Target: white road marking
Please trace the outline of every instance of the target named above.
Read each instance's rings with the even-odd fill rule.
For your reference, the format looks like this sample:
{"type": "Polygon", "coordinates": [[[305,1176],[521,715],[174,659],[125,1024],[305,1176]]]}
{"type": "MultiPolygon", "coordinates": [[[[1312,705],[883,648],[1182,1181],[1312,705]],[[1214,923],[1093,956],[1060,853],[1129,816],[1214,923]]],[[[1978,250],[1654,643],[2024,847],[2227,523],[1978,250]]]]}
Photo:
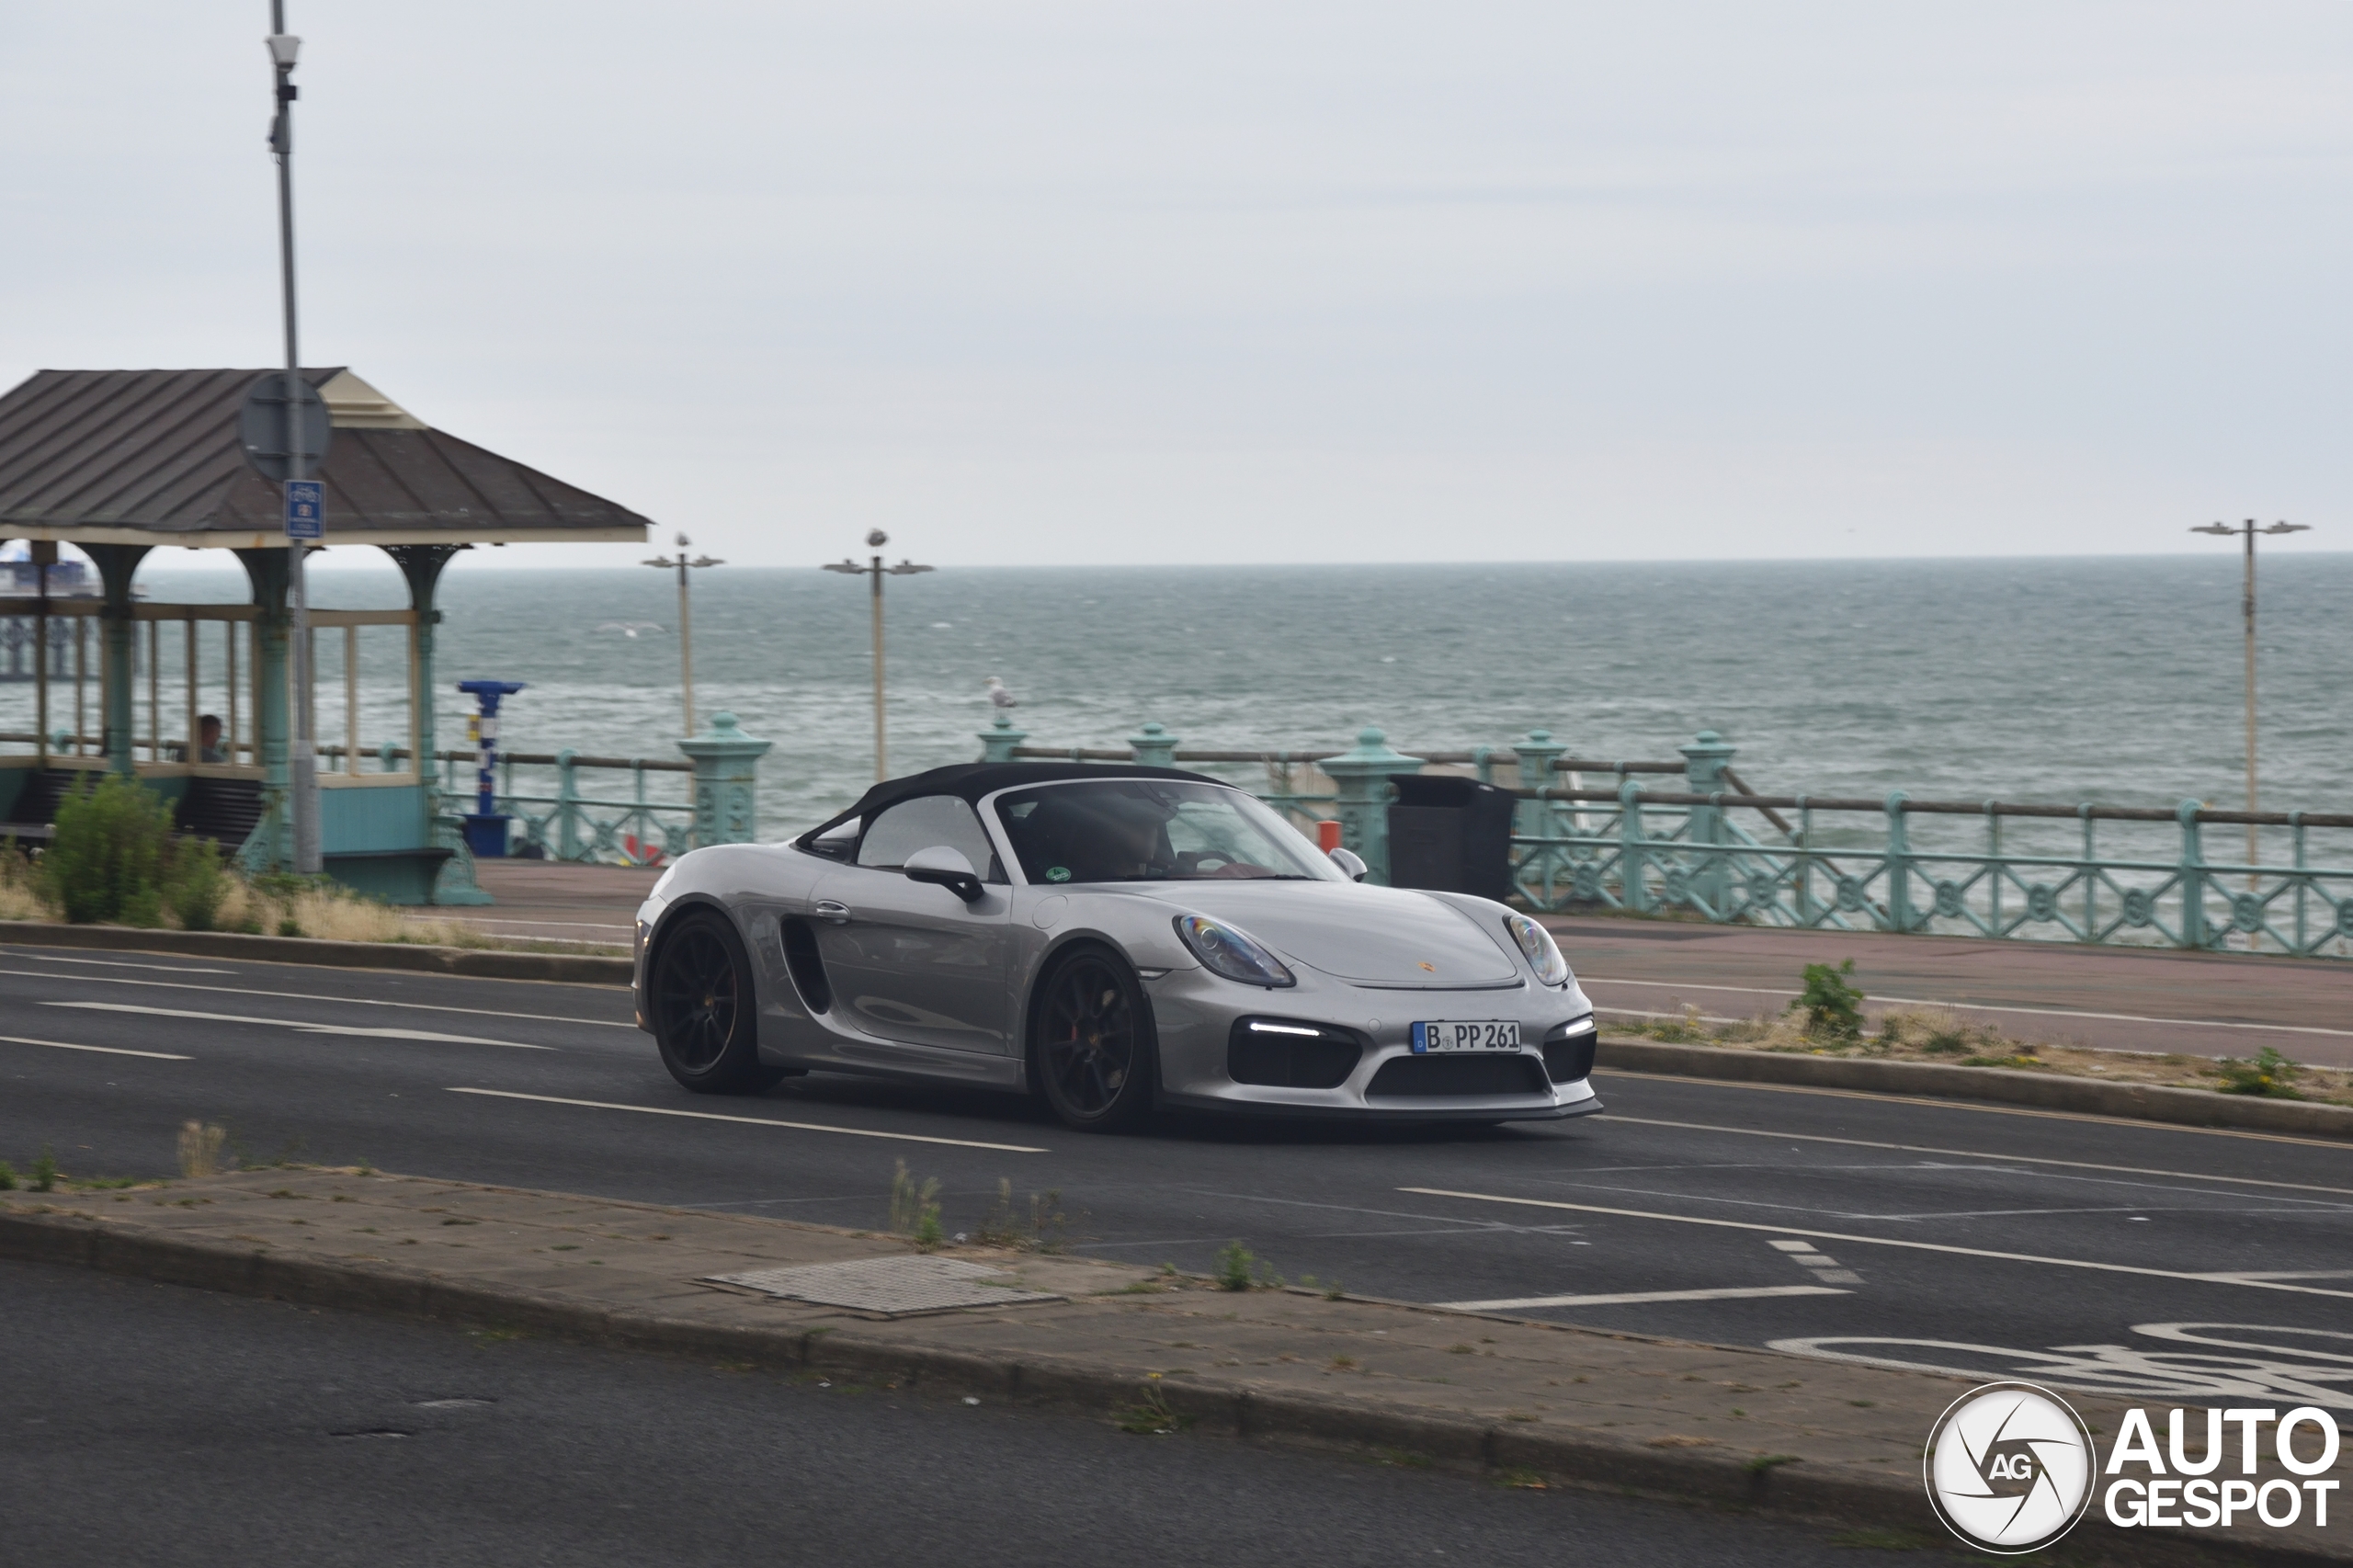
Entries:
{"type": "Polygon", "coordinates": [[[0,975],[83,982],[95,981],[145,987],[188,989],[217,994],[255,995],[294,1000],[313,1000],[336,1004],[454,1013],[484,1017],[500,1017],[635,1029],[634,1023],[441,1005],[434,1005],[381,999],[174,983],[136,980],[128,977],[43,974],[37,971],[0,970],[0,975]]]}
{"type": "MultiPolygon", "coordinates": [[[[1695,1131],[1931,1154],[2011,1164],[2030,1164],[2127,1175],[2161,1176],[2182,1181],[2214,1182],[2353,1196],[2353,1188],[2140,1167],[2013,1154],[2000,1154],[1872,1141],[1635,1117],[1610,1113],[1611,1121],[1695,1131]]],[[[1623,1167],[1629,1169],[1682,1167],[1623,1167]]]]}
{"type": "Polygon", "coordinates": [[[447,1092],[550,1104],[713,1120],[895,1141],[1016,1153],[1051,1153],[1050,1149],[932,1136],[909,1134],[839,1126],[607,1102],[473,1087],[451,1086],[447,1092]]]}
{"type": "Polygon", "coordinates": [[[74,963],[97,966],[141,969],[165,972],[185,972],[209,974],[232,974],[235,970],[78,958],[51,954],[40,957],[37,961],[74,963]]]}
{"type": "Polygon", "coordinates": [[[1862,1099],[1886,1104],[1904,1104],[1947,1110],[2096,1123],[2118,1130],[2188,1134],[2285,1143],[2342,1151],[2342,1141],[2151,1121],[2086,1113],[2071,1113],[1921,1096],[1904,1096],[1805,1085],[1758,1083],[1734,1079],[1697,1079],[1680,1074],[1635,1072],[1601,1065],[1597,1070],[1618,1077],[1710,1087],[1862,1099]]]}
{"type": "Polygon", "coordinates": [[[25,1037],[0,1036],[0,1041],[83,1051],[171,1061],[188,1061],[195,1059],[184,1054],[142,1051],[32,1039],[25,1037]]]}
{"type": "MultiPolygon", "coordinates": [[[[2070,1009],[1995,1005],[1876,994],[1870,1000],[1900,1005],[1944,1007],[1957,1010],[2131,1022],[2193,1028],[2284,1032],[2353,1039],[2353,1029],[2161,1017],[2070,1009]]],[[[1580,978],[1597,983],[1690,991],[1709,991],[1792,997],[1800,993],[1782,988],[1686,983],[1587,976],[1580,978]]]]}
{"type": "Polygon", "coordinates": [[[1412,1187],[1396,1189],[1413,1194],[1782,1234],[1991,1259],[2203,1283],[2211,1283],[2353,1300],[2353,1290],[2335,1290],[2279,1281],[2253,1279],[2235,1273],[2193,1272],[2096,1261],[2029,1255],[1942,1244],[1808,1230],[1793,1226],[1627,1210],[1560,1201],[1412,1187]]]}
{"type": "Polygon", "coordinates": [[[1852,1293],[1844,1290],[1810,1285],[1799,1286],[1707,1289],[1558,1296],[1434,1303],[1443,1309],[1468,1312],[1503,1312],[1525,1309],[1831,1295],[1852,1293]]]}
{"type": "Polygon", "coordinates": [[[285,1028],[303,1033],[446,1043],[463,1043],[542,1051],[556,1050],[548,1046],[428,1031],[396,1028],[377,1028],[277,1018],[229,1015],[90,1001],[51,1001],[40,1004],[49,1006],[285,1028]]]}

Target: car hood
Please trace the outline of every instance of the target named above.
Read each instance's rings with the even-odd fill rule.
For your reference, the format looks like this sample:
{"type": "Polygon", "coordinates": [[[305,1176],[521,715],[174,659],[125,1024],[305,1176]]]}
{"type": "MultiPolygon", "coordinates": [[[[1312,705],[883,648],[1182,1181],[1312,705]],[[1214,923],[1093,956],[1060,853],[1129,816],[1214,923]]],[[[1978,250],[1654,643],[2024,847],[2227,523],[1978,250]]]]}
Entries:
{"type": "Polygon", "coordinates": [[[1456,908],[1419,892],[1338,882],[1193,882],[1155,890],[1155,896],[1177,908],[1231,921],[1288,960],[1338,978],[1383,988],[1428,989],[1506,986],[1523,979],[1517,962],[1503,948],[1500,919],[1493,938],[1456,908]]]}

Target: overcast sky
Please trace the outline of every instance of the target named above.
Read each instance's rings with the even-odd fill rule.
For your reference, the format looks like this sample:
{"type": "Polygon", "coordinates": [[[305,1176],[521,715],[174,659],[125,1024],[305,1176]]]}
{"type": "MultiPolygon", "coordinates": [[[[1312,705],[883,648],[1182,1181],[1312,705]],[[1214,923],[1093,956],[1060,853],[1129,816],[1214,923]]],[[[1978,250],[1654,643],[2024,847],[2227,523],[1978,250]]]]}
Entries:
{"type": "MultiPolygon", "coordinates": [[[[297,170],[306,363],[349,365],[426,421],[620,501],[735,562],[789,564],[837,557],[872,525],[938,563],[1516,560],[2227,551],[2188,526],[2257,513],[2316,525],[2289,548],[2353,548],[2347,328],[2353,10],[2337,0],[1539,4],[1047,4],[289,0],[302,51],[297,170]]],[[[41,368],[268,365],[278,352],[264,0],[0,0],[0,385],[41,368]]],[[[642,550],[503,551],[510,565],[626,562],[642,550]]]]}

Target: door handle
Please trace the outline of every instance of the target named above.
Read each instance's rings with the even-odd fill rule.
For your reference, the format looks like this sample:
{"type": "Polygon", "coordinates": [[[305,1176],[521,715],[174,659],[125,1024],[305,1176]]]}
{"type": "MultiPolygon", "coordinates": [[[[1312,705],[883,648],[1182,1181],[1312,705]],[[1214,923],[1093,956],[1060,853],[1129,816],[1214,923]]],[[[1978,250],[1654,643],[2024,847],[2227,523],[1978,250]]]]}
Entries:
{"type": "Polygon", "coordinates": [[[851,916],[848,907],[840,902],[833,900],[821,900],[813,906],[815,915],[826,922],[838,925],[849,923],[851,916]]]}

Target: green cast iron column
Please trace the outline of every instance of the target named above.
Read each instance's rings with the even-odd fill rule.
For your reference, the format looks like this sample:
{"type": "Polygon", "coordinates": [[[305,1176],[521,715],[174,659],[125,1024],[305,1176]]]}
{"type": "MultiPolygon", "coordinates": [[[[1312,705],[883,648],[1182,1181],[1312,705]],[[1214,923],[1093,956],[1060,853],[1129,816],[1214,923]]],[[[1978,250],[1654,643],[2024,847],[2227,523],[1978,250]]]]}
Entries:
{"type": "MultiPolygon", "coordinates": [[[[1540,791],[1552,786],[1559,777],[1552,764],[1568,747],[1553,741],[1551,731],[1532,730],[1512,748],[1518,765],[1519,788],[1540,791]]],[[[1518,884],[1533,904],[1550,905],[1553,897],[1552,878],[1557,863],[1556,850],[1548,843],[1522,860],[1518,884]]],[[[1524,835],[1551,840],[1557,816],[1553,803],[1540,799],[1518,802],[1516,831],[1524,835]]]]}
{"type": "Polygon", "coordinates": [[[1890,927],[1900,934],[1915,929],[1915,923],[1911,902],[1910,855],[1905,811],[1906,793],[1899,789],[1886,796],[1883,805],[1886,820],[1887,909],[1890,927]]]}
{"type": "MultiPolygon", "coordinates": [[[[1726,911],[1730,872],[1728,846],[1732,841],[1721,806],[1713,803],[1689,807],[1689,842],[1702,847],[1690,880],[1691,891],[1712,918],[1722,918],[1726,911]]],[[[1686,761],[1687,790],[1694,795],[1711,797],[1724,793],[1723,771],[1737,752],[1713,730],[1703,730],[1679,749],[1686,761]]]]}
{"type": "Polygon", "coordinates": [[[2204,804],[2196,799],[2186,799],[2178,803],[2177,815],[2182,839],[2177,874],[2182,900],[2180,947],[2202,949],[2210,945],[2203,903],[2207,874],[2204,869],[2200,815],[2204,804]]]}
{"type": "Polygon", "coordinates": [[[990,763],[1011,762],[1015,760],[1014,749],[1029,738],[1027,733],[1015,727],[1009,717],[999,713],[993,721],[990,730],[978,733],[983,748],[980,761],[990,763]]]}
{"type": "Polygon", "coordinates": [[[1342,846],[1360,856],[1370,868],[1365,881],[1378,885],[1389,885],[1387,813],[1392,775],[1417,772],[1421,760],[1398,754],[1387,745],[1383,730],[1368,726],[1360,732],[1353,750],[1324,760],[1320,767],[1336,783],[1336,812],[1342,825],[1342,846]]]}
{"type": "Polygon", "coordinates": [[[257,614],[253,625],[253,677],[256,686],[254,735],[263,773],[261,819],[237,856],[241,866],[249,872],[282,872],[293,868],[290,812],[290,736],[289,619],[286,605],[289,573],[285,549],[236,550],[235,553],[246,570],[257,614]]]}
{"type": "Polygon", "coordinates": [[[1178,738],[1166,733],[1163,725],[1155,722],[1146,722],[1139,733],[1128,737],[1133,762],[1140,766],[1171,768],[1175,766],[1175,751],[1179,743],[1178,738]]]}
{"type": "Polygon", "coordinates": [[[678,742],[681,750],[693,761],[695,769],[695,843],[697,847],[716,844],[754,842],[757,833],[756,790],[758,760],[773,744],[745,734],[733,712],[722,711],[713,715],[708,732],[678,742]]]}
{"type": "Polygon", "coordinates": [[[98,568],[105,596],[101,611],[101,699],[102,752],[111,771],[126,775],[134,773],[136,623],[132,617],[131,579],[151,546],[94,544],[85,550],[98,568]]]}
{"type": "Polygon", "coordinates": [[[483,905],[494,901],[476,882],[472,858],[455,818],[447,814],[447,801],[435,756],[438,749],[437,730],[436,635],[442,613],[435,607],[438,577],[460,546],[446,545],[381,546],[404,575],[416,618],[413,643],[416,672],[415,715],[418,756],[415,760],[422,790],[423,841],[453,851],[436,879],[430,900],[436,905],[483,905]]]}

